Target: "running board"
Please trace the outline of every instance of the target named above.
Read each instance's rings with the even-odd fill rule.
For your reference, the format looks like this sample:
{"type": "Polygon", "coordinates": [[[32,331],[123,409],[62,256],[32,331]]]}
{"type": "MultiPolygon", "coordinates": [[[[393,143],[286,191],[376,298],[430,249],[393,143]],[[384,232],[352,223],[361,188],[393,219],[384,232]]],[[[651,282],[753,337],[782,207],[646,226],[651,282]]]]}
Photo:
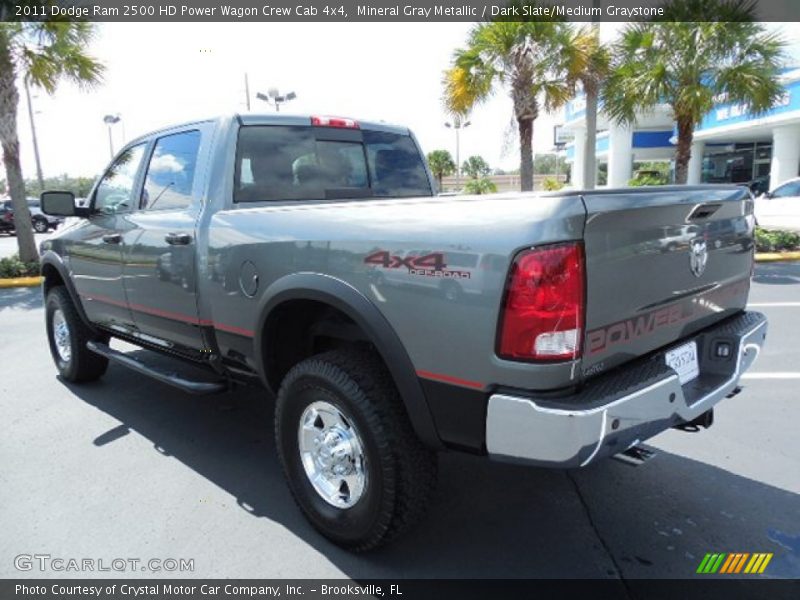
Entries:
{"type": "Polygon", "coordinates": [[[657,454],[653,451],[640,446],[633,446],[623,452],[613,455],[612,458],[631,466],[640,466],[654,457],[657,454]]]}
{"type": "Polygon", "coordinates": [[[206,395],[220,393],[228,390],[227,382],[204,382],[188,380],[177,375],[148,365],[126,354],[113,349],[106,344],[90,341],[87,344],[87,348],[93,352],[151,378],[182,390],[191,394],[206,395]]]}

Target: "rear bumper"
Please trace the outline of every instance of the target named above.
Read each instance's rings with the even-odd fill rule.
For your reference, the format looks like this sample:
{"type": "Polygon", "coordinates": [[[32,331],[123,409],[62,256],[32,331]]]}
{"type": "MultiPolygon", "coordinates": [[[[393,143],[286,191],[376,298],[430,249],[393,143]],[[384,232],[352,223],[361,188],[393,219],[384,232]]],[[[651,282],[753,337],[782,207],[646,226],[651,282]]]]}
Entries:
{"type": "Polygon", "coordinates": [[[588,382],[579,393],[555,400],[519,393],[496,393],[489,398],[486,426],[486,445],[488,453],[493,459],[553,467],[582,467],[600,458],[618,453],[670,427],[696,419],[734,391],[743,372],[749,368],[759,353],[766,335],[767,321],[763,314],[753,312],[745,312],[684,340],[697,341],[700,376],[682,387],[676,372],[665,364],[663,351],[588,382]],[[718,344],[730,344],[731,351],[728,357],[716,357],[718,344]]]}

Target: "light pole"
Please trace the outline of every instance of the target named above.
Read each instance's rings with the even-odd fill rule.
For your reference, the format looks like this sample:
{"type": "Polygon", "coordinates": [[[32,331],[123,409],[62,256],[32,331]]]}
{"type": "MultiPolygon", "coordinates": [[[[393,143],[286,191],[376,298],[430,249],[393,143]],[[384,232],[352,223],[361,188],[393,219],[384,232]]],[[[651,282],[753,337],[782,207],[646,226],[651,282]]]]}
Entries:
{"type": "Polygon", "coordinates": [[[103,121],[107,126],[108,130],[108,135],[110,155],[113,160],[114,155],[114,151],[112,135],[112,125],[120,122],[121,118],[119,114],[113,115],[109,114],[104,116],[103,121]]]}
{"type": "Polygon", "coordinates": [[[34,112],[32,106],[30,91],[27,79],[25,77],[24,83],[28,107],[33,146],[37,172],[37,177],[41,191],[44,191],[44,184],[40,158],[37,136],[34,119],[34,112]]]}
{"type": "Polygon", "coordinates": [[[456,136],[456,187],[460,186],[461,167],[460,160],[460,130],[471,125],[471,121],[462,121],[460,117],[455,116],[452,123],[448,122],[444,123],[445,127],[454,129],[456,136]]]}
{"type": "Polygon", "coordinates": [[[266,102],[275,106],[276,112],[280,111],[280,105],[296,98],[295,92],[291,92],[281,95],[277,88],[270,88],[266,95],[260,92],[256,93],[256,98],[266,102]]]}

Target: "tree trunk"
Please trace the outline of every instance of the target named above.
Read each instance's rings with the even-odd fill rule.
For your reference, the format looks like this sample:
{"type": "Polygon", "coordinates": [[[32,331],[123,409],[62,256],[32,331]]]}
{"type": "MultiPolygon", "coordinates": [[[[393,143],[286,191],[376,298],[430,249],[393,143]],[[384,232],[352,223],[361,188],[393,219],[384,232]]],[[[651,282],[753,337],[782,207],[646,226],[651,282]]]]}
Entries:
{"type": "Polygon", "coordinates": [[[677,124],[678,136],[675,159],[675,184],[686,184],[688,177],[688,166],[691,156],[691,147],[693,142],[694,124],[691,119],[681,118],[677,118],[677,124]]]}
{"type": "Polygon", "coordinates": [[[11,197],[20,259],[25,262],[35,262],[39,259],[33,232],[30,212],[28,207],[19,156],[19,145],[17,133],[17,109],[19,98],[16,82],[16,73],[9,53],[8,40],[5,32],[0,27],[0,142],[3,154],[3,162],[5,167],[9,193],[11,197]]]}
{"type": "Polygon", "coordinates": [[[585,90],[586,98],[586,108],[585,117],[587,130],[585,151],[583,181],[585,190],[591,190],[595,189],[596,183],[596,144],[597,122],[598,98],[597,87],[594,85],[588,85],[585,90]]]}
{"type": "Polygon", "coordinates": [[[533,127],[534,119],[524,118],[518,120],[518,127],[520,143],[520,177],[521,191],[533,191],[533,154],[532,149],[533,127]]]}

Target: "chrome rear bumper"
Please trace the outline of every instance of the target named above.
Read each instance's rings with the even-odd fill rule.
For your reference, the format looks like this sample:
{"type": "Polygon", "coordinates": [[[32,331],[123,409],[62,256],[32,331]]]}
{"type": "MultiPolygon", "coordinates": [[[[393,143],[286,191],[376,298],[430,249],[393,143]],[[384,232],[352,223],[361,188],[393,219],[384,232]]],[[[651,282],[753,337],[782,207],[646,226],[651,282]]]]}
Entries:
{"type": "Polygon", "coordinates": [[[580,393],[556,401],[519,394],[494,394],[489,398],[486,431],[486,444],[489,455],[494,459],[554,467],[582,467],[601,457],[616,454],[670,427],[696,419],[734,391],[743,372],[751,366],[763,345],[767,328],[766,318],[760,313],[747,312],[688,338],[698,340],[700,359],[700,376],[682,387],[676,372],[666,365],[661,354],[592,381],[580,393]],[[727,359],[716,358],[711,350],[719,343],[730,343],[733,351],[727,359]]]}

